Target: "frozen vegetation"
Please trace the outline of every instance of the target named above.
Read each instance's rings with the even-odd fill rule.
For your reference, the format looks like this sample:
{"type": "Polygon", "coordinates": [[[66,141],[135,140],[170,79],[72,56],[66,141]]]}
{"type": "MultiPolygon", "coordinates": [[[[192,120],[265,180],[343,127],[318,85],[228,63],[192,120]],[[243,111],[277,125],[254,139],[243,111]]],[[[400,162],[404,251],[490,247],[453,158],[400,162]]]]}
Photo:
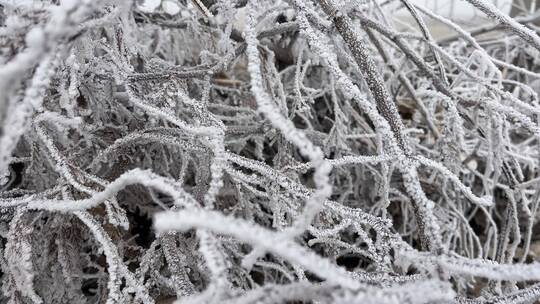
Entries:
{"type": "Polygon", "coordinates": [[[365,303],[533,303],[540,299],[540,236],[539,214],[540,193],[540,11],[523,5],[513,17],[489,0],[463,0],[486,20],[471,29],[411,0],[145,0],[0,0],[0,303],[18,304],[35,303],[365,303]]]}

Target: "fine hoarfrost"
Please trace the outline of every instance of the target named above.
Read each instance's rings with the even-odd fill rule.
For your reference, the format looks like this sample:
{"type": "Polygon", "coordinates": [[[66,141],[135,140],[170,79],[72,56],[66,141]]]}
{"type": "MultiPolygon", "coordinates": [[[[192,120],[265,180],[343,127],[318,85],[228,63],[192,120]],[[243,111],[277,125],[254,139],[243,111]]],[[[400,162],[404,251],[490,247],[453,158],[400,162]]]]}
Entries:
{"type": "Polygon", "coordinates": [[[508,2],[465,0],[485,21],[471,28],[419,1],[405,0],[125,0],[65,0],[31,1],[0,0],[0,303],[421,303],[533,303],[540,300],[540,227],[538,217],[540,198],[540,12],[535,1],[516,1],[509,17],[508,2]]]}

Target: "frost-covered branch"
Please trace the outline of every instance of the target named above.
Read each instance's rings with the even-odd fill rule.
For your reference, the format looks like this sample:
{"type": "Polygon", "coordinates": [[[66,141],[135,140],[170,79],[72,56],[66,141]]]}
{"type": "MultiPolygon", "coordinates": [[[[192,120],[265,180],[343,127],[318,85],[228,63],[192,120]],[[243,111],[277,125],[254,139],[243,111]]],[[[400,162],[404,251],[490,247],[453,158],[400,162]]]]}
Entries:
{"type": "Polygon", "coordinates": [[[365,1],[303,0],[268,1],[252,0],[185,0],[90,1],[82,0],[6,1],[0,1],[0,276],[0,303],[397,303],[531,303],[540,300],[540,249],[538,211],[540,204],[540,67],[537,25],[540,15],[535,5],[508,13],[498,0],[448,0],[448,5],[464,3],[476,17],[472,27],[428,1],[423,7],[413,0],[365,1]]]}

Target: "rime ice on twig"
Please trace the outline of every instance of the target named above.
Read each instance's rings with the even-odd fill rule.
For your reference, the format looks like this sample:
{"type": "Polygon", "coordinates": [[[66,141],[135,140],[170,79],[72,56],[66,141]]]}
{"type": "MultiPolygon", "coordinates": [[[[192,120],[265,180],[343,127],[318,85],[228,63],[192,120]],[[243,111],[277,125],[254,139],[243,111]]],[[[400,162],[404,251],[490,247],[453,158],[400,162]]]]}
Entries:
{"type": "Polygon", "coordinates": [[[468,0],[498,23],[471,30],[412,1],[255,0],[41,1],[1,1],[0,20],[0,252],[1,303],[286,303],[530,303],[540,300],[538,220],[540,151],[540,82],[539,39],[534,30],[540,14],[527,7],[514,19],[501,13],[491,0],[468,0]],[[404,4],[412,23],[397,19],[392,2],[404,4]],[[448,39],[437,37],[440,26],[458,34],[448,39]]]}

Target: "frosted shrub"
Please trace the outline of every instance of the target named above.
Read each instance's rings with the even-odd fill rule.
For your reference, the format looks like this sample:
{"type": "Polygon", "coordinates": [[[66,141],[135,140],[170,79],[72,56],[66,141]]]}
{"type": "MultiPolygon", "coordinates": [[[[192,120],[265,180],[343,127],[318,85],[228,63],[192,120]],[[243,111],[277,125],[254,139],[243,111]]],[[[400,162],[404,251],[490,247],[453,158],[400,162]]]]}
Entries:
{"type": "Polygon", "coordinates": [[[540,60],[539,13],[526,6],[513,19],[487,0],[466,0],[493,22],[469,29],[411,1],[261,0],[151,0],[137,1],[89,0],[31,1],[0,0],[0,255],[1,303],[528,303],[540,300],[540,245],[538,217],[540,198],[540,60]],[[393,13],[403,8],[413,21],[405,25],[393,13]],[[446,36],[437,35],[434,26],[445,28],[446,36]]]}

